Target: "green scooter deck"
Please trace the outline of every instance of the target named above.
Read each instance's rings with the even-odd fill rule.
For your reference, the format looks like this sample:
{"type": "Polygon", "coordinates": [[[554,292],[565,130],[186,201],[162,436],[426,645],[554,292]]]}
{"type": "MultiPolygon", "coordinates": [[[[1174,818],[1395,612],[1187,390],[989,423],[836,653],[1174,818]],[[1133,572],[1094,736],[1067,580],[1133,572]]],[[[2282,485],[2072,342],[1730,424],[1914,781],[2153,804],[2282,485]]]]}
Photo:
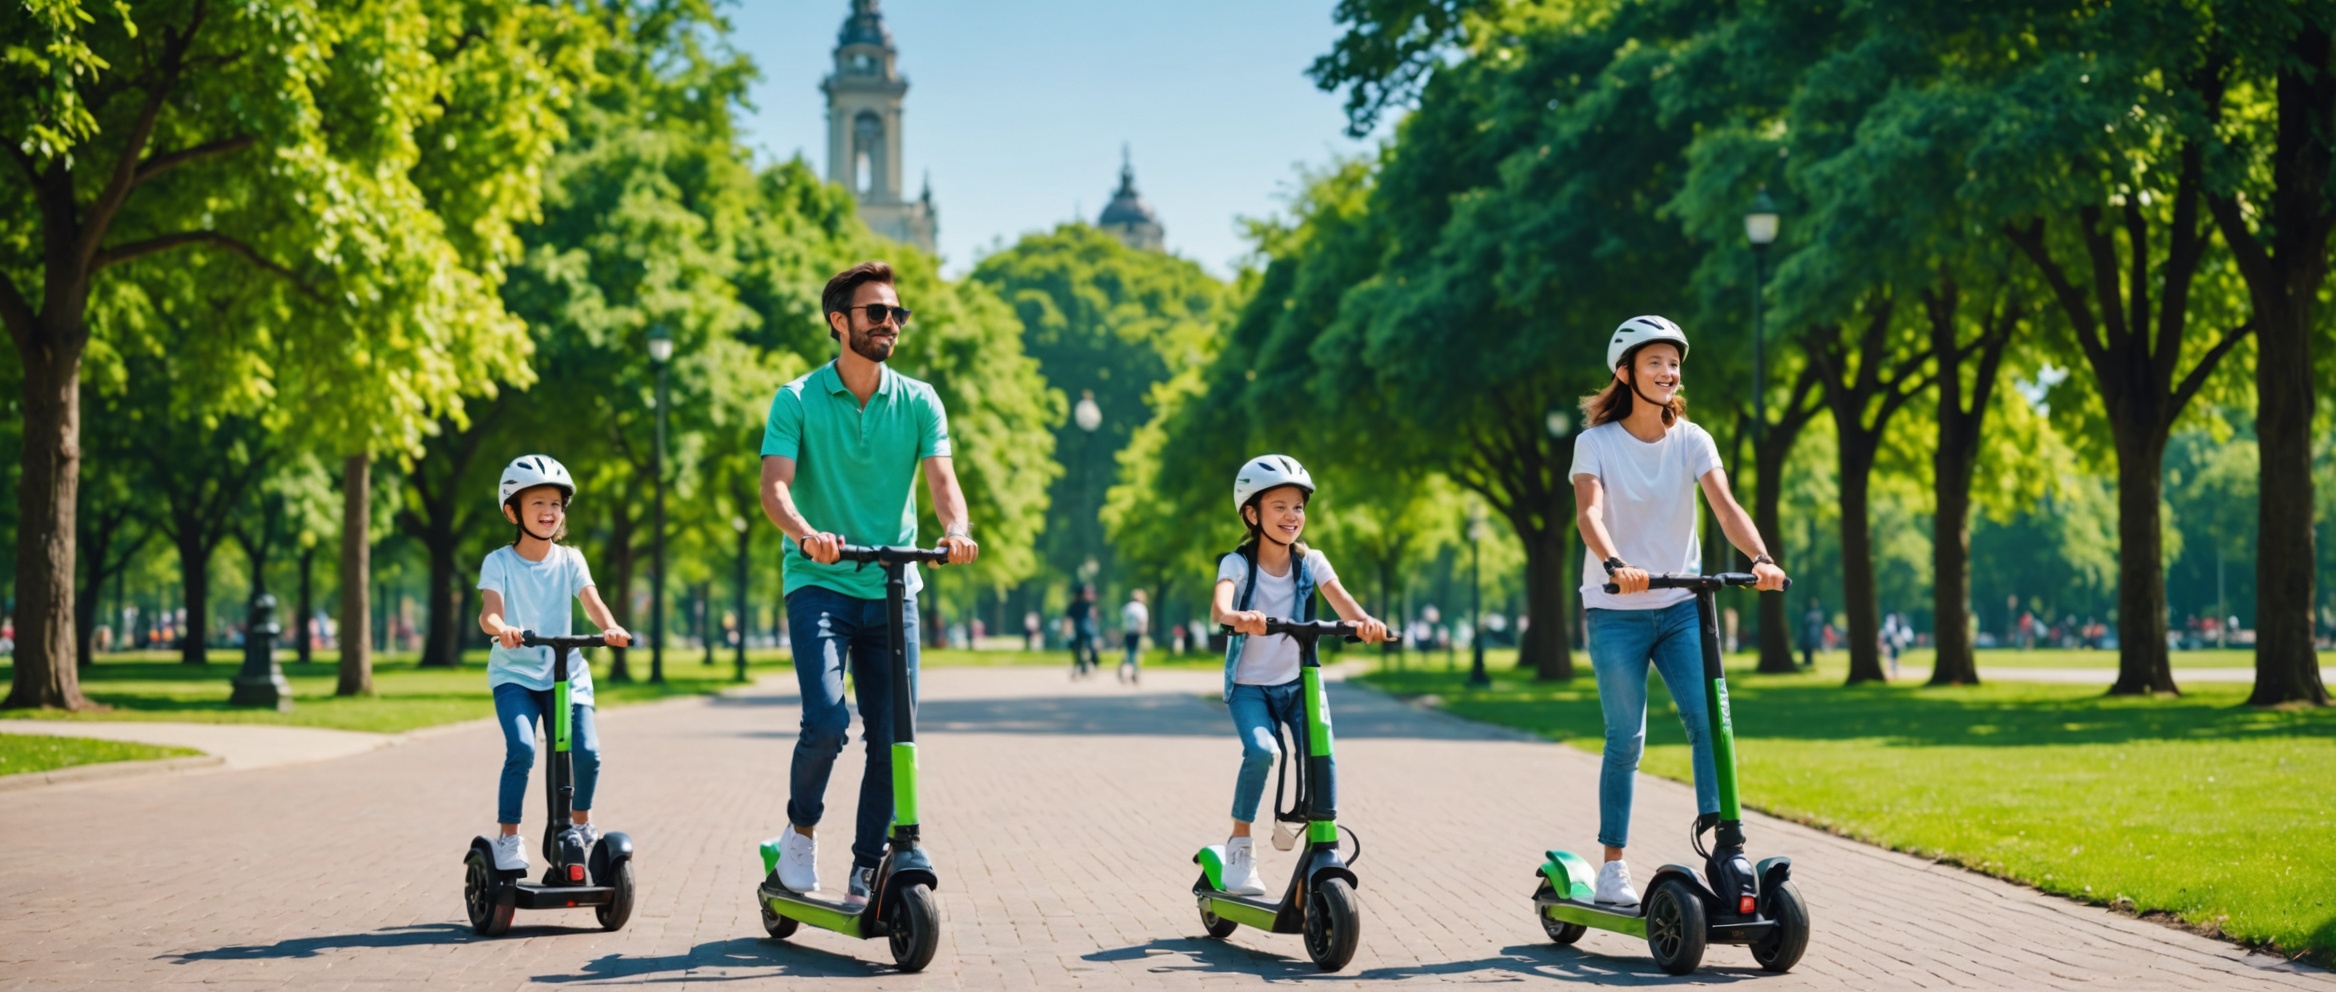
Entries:
{"type": "Polygon", "coordinates": [[[838,901],[832,901],[763,884],[758,886],[758,897],[770,911],[782,917],[855,938],[865,938],[874,935],[867,932],[865,908],[855,910],[838,901]]]}
{"type": "Polygon", "coordinates": [[[1267,932],[1281,932],[1276,925],[1282,911],[1282,901],[1261,896],[1251,896],[1218,892],[1210,892],[1198,897],[1208,911],[1221,919],[1267,932]]]}
{"type": "Polygon", "coordinates": [[[1615,932],[1644,939],[1647,931],[1643,908],[1627,912],[1618,907],[1606,906],[1569,899],[1558,899],[1539,904],[1539,910],[1549,919],[1615,932]]]}

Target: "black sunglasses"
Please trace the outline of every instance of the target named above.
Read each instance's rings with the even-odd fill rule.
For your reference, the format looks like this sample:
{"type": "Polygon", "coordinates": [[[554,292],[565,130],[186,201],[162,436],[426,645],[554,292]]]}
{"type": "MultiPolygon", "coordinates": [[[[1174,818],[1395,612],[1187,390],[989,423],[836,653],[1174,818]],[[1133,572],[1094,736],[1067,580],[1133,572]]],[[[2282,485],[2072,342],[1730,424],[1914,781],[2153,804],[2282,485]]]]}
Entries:
{"type": "Polygon", "coordinates": [[[862,312],[871,324],[883,324],[889,316],[897,326],[905,327],[913,313],[911,309],[881,304],[867,304],[869,305],[848,307],[844,312],[862,312]]]}

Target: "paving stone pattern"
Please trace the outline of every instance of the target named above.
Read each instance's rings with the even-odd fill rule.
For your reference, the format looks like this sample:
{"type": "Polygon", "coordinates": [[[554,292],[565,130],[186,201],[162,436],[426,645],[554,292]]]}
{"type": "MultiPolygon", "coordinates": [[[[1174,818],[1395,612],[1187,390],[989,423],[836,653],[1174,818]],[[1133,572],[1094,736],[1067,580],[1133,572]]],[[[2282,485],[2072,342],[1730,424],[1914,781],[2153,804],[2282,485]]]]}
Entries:
{"type": "MultiPolygon", "coordinates": [[[[1139,691],[1103,679],[1071,684],[1058,669],[927,671],[921,718],[927,839],[943,877],[944,938],[931,970],[913,977],[892,972],[885,945],[807,929],[785,944],[763,936],[752,901],[758,840],[782,828],[787,763],[798,715],[791,687],[775,683],[736,697],[614,709],[600,717],[606,757],[597,814],[639,843],[637,912],[623,932],[598,932],[589,910],[522,912],[511,936],[478,940],[462,921],[460,860],[472,835],[490,828],[500,740],[486,724],[327,761],[192,777],[166,776],[52,787],[0,796],[0,989],[670,988],[801,987],[801,978],[844,989],[1090,989],[1251,987],[1264,980],[1369,989],[1467,983],[1736,984],[1768,989],[2336,989],[2328,973],[1759,816],[1749,826],[1755,855],[1791,854],[1816,927],[1807,958],[1787,976],[1761,973],[1742,947],[1715,947],[1692,980],[1663,976],[1637,940],[1594,931],[1573,949],[1546,942],[1528,905],[1541,850],[1593,842],[1597,757],[1410,707],[1363,689],[1334,686],[1343,821],[1361,832],[1364,928],[1360,953],[1345,972],[1323,976],[1305,958],[1299,938],[1243,929],[1227,942],[1204,939],[1189,892],[1192,851],[1223,836],[1238,751],[1210,672],[1154,672],[1139,691]]],[[[1639,784],[1633,855],[1642,878],[1664,860],[1689,861],[1690,789],[1650,778],[1639,784]]],[[[828,888],[841,890],[857,771],[856,742],[833,783],[821,857],[828,888]]],[[[1292,856],[1265,849],[1264,872],[1278,886],[1292,856]]]]}

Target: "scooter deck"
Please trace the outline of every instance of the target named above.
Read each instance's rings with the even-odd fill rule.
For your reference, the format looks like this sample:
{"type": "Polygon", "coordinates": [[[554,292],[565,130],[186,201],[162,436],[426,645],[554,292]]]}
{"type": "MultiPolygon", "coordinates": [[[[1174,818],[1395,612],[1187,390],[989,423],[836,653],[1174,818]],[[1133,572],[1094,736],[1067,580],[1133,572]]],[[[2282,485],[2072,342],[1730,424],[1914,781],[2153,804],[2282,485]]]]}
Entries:
{"type": "Polygon", "coordinates": [[[1282,900],[1267,897],[1228,893],[1204,887],[1196,886],[1195,895],[1207,903],[1210,911],[1221,919],[1267,932],[1289,932],[1277,925],[1282,916],[1282,900]]]}
{"type": "Polygon", "coordinates": [[[1643,906],[1626,907],[1567,899],[1537,901],[1537,908],[1547,918],[1643,938],[1647,935],[1643,906]]]}
{"type": "Polygon", "coordinates": [[[547,886],[519,881],[512,886],[514,906],[520,909],[551,909],[606,905],[614,901],[613,887],[582,885],[547,886]]]}
{"type": "Polygon", "coordinates": [[[758,885],[758,898],[773,912],[783,917],[816,927],[855,937],[873,936],[864,929],[865,908],[854,909],[841,902],[765,884],[758,885]]]}

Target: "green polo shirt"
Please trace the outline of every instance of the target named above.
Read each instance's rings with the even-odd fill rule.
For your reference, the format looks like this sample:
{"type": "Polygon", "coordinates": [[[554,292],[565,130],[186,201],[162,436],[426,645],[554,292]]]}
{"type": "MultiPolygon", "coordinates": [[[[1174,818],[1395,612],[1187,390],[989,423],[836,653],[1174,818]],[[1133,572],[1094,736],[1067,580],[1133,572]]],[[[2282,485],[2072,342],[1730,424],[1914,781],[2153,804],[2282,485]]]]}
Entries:
{"type": "MultiPolygon", "coordinates": [[[[767,419],[761,454],[795,459],[796,475],[790,491],[798,512],[816,529],[842,535],[848,543],[884,546],[917,545],[916,481],[923,458],[951,456],[946,413],[931,385],[882,367],[880,385],[863,409],[831,362],[778,389],[767,419]]],[[[883,570],[850,563],[822,565],[805,558],[791,539],[784,553],[784,592],[814,585],[861,599],[883,599],[883,570]]],[[[922,584],[913,564],[905,576],[912,595],[922,584]]]]}

